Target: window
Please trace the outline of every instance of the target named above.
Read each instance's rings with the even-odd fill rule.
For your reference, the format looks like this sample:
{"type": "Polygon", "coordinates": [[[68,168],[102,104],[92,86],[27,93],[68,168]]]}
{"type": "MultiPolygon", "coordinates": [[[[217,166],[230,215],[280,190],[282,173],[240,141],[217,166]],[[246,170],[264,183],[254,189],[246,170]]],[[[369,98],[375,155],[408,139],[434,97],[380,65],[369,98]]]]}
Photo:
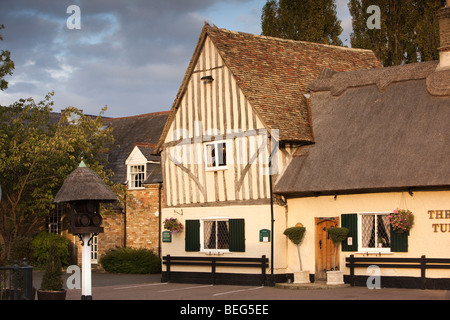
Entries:
{"type": "Polygon", "coordinates": [[[387,222],[388,221],[387,217],[391,213],[367,213],[341,214],[341,226],[349,229],[349,232],[347,240],[342,242],[342,251],[383,253],[398,252],[408,252],[408,233],[401,233],[393,232],[387,222]]]}
{"type": "Polygon", "coordinates": [[[55,209],[50,215],[46,217],[46,228],[49,233],[60,234],[61,234],[62,228],[62,217],[64,213],[64,205],[62,204],[57,204],[55,209]]]}
{"type": "Polygon", "coordinates": [[[205,144],[205,162],[207,170],[220,170],[227,169],[226,148],[226,141],[218,141],[214,142],[205,144]]]}
{"type": "Polygon", "coordinates": [[[98,235],[94,235],[92,239],[91,250],[91,263],[93,264],[97,264],[98,262],[98,235]]]}
{"type": "Polygon", "coordinates": [[[129,168],[130,175],[129,179],[130,183],[130,189],[138,188],[142,188],[145,180],[145,165],[130,165],[129,168]]]}
{"type": "Polygon", "coordinates": [[[214,251],[223,250],[229,251],[229,224],[228,220],[203,220],[202,223],[202,233],[203,239],[202,244],[201,251],[207,251],[216,250],[214,251]]]}
{"type": "Polygon", "coordinates": [[[210,218],[206,218],[201,220],[185,220],[185,230],[186,234],[185,239],[185,251],[192,252],[198,251],[219,253],[232,252],[245,252],[245,220],[243,219],[210,218]]]}
{"type": "Polygon", "coordinates": [[[376,214],[368,213],[370,214],[360,214],[359,217],[360,238],[360,245],[359,250],[362,251],[390,252],[391,243],[390,228],[388,224],[388,213],[376,214]]]}

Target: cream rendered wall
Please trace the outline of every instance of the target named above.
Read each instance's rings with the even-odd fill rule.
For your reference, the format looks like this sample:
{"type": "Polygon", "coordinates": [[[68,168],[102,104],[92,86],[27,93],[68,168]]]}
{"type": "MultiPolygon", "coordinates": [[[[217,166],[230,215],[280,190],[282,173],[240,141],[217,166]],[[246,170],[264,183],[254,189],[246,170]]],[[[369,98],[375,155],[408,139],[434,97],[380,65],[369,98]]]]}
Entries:
{"type": "MultiPolygon", "coordinates": [[[[382,254],[383,257],[404,257],[419,258],[424,255],[429,258],[450,258],[450,216],[446,215],[445,210],[450,210],[450,191],[417,191],[411,196],[406,192],[379,193],[351,195],[339,195],[336,199],[332,196],[313,197],[288,199],[288,227],[293,226],[298,222],[303,223],[307,230],[301,247],[304,270],[310,270],[311,274],[315,272],[314,217],[338,217],[342,214],[372,212],[391,212],[397,208],[412,210],[415,217],[415,223],[410,232],[408,243],[408,252],[398,253],[382,254]],[[444,210],[442,219],[430,218],[429,210],[444,210]],[[440,226],[432,226],[436,224],[440,226]]],[[[382,275],[391,276],[409,276],[420,277],[420,270],[410,269],[381,269],[382,275]]],[[[297,252],[294,244],[289,244],[288,255],[288,270],[297,270],[298,264],[297,252]]],[[[345,274],[349,274],[349,269],[345,267],[345,258],[353,254],[357,257],[367,256],[367,253],[340,252],[340,265],[345,274]]],[[[450,270],[427,270],[426,277],[445,278],[450,278],[450,270]]],[[[366,270],[356,269],[354,274],[367,275],[366,270]]]]}
{"type": "MultiPolygon", "coordinates": [[[[271,242],[259,242],[259,231],[262,229],[271,229],[271,222],[270,205],[245,205],[241,206],[206,207],[176,208],[163,208],[163,219],[172,217],[177,218],[184,226],[186,219],[190,220],[203,219],[210,217],[233,218],[245,218],[245,252],[233,252],[221,254],[220,256],[229,257],[247,257],[256,258],[265,255],[270,261],[271,255],[271,242]]],[[[283,234],[286,220],[285,210],[283,206],[274,205],[274,217],[275,221],[274,226],[274,245],[275,249],[274,268],[274,273],[285,273],[287,265],[286,254],[286,238],[283,234]]],[[[162,242],[162,251],[164,255],[169,254],[173,256],[208,256],[207,252],[185,252],[185,232],[184,231],[172,235],[172,243],[162,242]]],[[[223,269],[217,268],[217,272],[258,273],[258,270],[251,268],[228,268],[223,269]]],[[[210,268],[201,269],[194,267],[172,266],[170,271],[210,272],[210,268]]],[[[267,272],[270,273],[270,266],[267,272]]],[[[165,271],[164,265],[162,270],[165,271]]]]}

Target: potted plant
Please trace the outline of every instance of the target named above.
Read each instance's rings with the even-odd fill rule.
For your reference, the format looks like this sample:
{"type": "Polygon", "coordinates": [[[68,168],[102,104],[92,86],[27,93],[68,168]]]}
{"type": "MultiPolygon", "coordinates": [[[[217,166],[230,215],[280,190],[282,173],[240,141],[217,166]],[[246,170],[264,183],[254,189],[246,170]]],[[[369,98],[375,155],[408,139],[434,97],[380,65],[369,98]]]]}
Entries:
{"type": "Polygon", "coordinates": [[[393,231],[399,233],[408,233],[412,227],[414,223],[414,216],[410,210],[399,209],[395,209],[393,213],[388,216],[388,224],[390,224],[393,231]]]}
{"type": "Polygon", "coordinates": [[[66,295],[66,291],[63,286],[62,273],[61,261],[58,252],[58,247],[56,243],[52,243],[49,249],[49,253],[47,262],[41,285],[40,290],[37,291],[38,299],[41,300],[65,300],[66,295]]]}
{"type": "Polygon", "coordinates": [[[297,247],[299,262],[300,272],[294,272],[294,283],[310,283],[309,275],[309,271],[304,271],[302,265],[300,246],[303,240],[306,229],[302,224],[298,223],[295,227],[287,228],[283,234],[287,236],[291,242],[293,242],[297,247]]]}
{"type": "Polygon", "coordinates": [[[164,227],[165,229],[170,231],[173,235],[173,233],[182,232],[183,228],[183,225],[179,222],[178,222],[177,218],[173,218],[167,219],[167,217],[164,221],[164,227]]]}
{"type": "Polygon", "coordinates": [[[327,271],[327,284],[335,285],[344,284],[343,277],[343,272],[338,269],[336,262],[337,253],[339,244],[347,238],[349,231],[349,229],[341,227],[328,227],[328,233],[335,246],[334,261],[334,271],[327,271]]]}

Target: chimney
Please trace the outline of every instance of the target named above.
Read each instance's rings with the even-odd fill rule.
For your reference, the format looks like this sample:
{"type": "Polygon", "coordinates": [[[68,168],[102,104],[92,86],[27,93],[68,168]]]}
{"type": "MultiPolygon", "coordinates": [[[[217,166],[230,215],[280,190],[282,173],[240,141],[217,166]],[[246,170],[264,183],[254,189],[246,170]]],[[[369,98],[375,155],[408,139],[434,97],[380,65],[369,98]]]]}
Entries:
{"type": "Polygon", "coordinates": [[[440,48],[438,49],[440,52],[440,62],[437,70],[450,69],[450,6],[449,1],[446,1],[446,5],[440,9],[439,8],[438,15],[440,30],[440,48]]]}

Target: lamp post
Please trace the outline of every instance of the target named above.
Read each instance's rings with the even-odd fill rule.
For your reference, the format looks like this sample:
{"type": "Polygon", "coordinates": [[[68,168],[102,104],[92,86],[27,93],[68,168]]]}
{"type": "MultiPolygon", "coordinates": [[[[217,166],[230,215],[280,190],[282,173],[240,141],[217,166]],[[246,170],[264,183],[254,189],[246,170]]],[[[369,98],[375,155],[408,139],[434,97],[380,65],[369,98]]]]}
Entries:
{"type": "Polygon", "coordinates": [[[114,202],[118,201],[116,196],[95,172],[85,166],[83,160],[79,165],[66,179],[54,199],[54,203],[68,203],[70,206],[70,222],[69,233],[77,235],[81,241],[82,249],[82,300],[92,300],[91,263],[91,245],[93,237],[105,231],[102,225],[102,218],[100,214],[100,203],[105,202],[114,202]]]}

